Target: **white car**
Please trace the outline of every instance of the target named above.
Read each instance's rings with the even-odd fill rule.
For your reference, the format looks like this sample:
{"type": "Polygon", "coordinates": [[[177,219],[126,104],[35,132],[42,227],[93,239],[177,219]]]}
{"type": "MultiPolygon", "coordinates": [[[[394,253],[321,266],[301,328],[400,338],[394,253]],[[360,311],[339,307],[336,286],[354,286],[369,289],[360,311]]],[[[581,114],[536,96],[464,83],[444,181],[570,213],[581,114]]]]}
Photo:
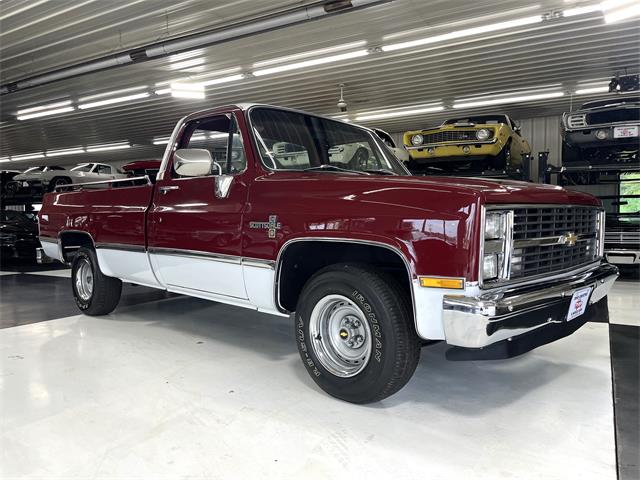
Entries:
{"type": "Polygon", "coordinates": [[[74,183],[81,183],[122,178],[126,178],[125,174],[121,173],[112,165],[97,163],[82,163],[69,170],[63,168],[58,166],[45,166],[33,167],[20,174],[15,176],[13,180],[23,187],[40,187],[46,191],[51,191],[57,186],[66,185],[74,183]]]}

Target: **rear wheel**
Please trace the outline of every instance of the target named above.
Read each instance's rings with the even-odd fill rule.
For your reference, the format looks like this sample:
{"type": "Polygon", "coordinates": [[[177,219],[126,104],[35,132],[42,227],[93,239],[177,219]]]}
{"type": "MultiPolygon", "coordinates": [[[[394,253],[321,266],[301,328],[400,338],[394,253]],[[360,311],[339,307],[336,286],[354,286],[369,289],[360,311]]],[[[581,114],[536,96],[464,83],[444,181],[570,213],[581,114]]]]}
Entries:
{"type": "Polygon", "coordinates": [[[393,279],[368,267],[350,264],[328,266],[309,279],[301,294],[296,311],[296,331],[298,347],[303,363],[313,380],[326,392],[335,397],[354,403],[368,403],[384,399],[401,389],[413,375],[419,359],[420,345],[413,327],[409,304],[407,297],[393,279]]]}
{"type": "Polygon", "coordinates": [[[51,181],[49,185],[50,191],[55,191],[55,188],[59,186],[68,185],[72,183],[71,179],[67,177],[54,177],[51,181]]]}
{"type": "Polygon", "coordinates": [[[89,248],[81,248],[75,254],[72,266],[72,282],[74,297],[78,308],[84,313],[91,315],[104,315],[112,312],[119,302],[122,288],[122,282],[116,278],[105,276],[99,268],[95,251],[89,248]]]}

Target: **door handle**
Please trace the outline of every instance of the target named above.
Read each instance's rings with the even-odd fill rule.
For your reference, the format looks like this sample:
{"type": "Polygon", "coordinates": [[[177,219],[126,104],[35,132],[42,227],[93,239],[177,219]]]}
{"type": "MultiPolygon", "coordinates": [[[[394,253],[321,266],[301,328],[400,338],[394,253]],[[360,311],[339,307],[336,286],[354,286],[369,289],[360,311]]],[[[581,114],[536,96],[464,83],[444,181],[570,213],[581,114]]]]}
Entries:
{"type": "Polygon", "coordinates": [[[161,186],[163,187],[159,187],[159,189],[160,193],[166,195],[169,191],[173,190],[177,190],[181,187],[177,186],[161,186]]]}

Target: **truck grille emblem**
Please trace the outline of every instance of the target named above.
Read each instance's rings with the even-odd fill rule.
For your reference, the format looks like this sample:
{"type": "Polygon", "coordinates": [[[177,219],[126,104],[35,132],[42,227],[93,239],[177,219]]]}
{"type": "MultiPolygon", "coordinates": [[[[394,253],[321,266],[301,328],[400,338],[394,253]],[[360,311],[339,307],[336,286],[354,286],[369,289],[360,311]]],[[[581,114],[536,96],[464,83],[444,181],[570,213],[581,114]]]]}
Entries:
{"type": "Polygon", "coordinates": [[[270,215],[268,222],[250,222],[249,224],[250,228],[255,229],[267,229],[268,233],[268,238],[276,238],[276,232],[282,228],[281,223],[277,219],[277,215],[270,215]]]}
{"type": "Polygon", "coordinates": [[[560,239],[559,243],[564,245],[567,246],[575,246],[578,240],[578,235],[577,235],[573,232],[568,232],[560,237],[560,239]]]}

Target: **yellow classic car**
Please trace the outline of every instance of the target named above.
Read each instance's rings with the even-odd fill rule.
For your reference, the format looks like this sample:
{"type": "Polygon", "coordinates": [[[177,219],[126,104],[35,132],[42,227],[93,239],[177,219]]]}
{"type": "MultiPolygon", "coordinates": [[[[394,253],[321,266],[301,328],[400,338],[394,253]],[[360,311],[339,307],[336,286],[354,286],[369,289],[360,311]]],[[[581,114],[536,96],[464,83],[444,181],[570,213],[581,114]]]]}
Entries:
{"type": "Polygon", "coordinates": [[[461,162],[474,170],[505,170],[521,168],[523,161],[523,155],[531,153],[530,144],[521,136],[519,126],[506,115],[481,115],[446,120],[441,126],[431,129],[404,132],[403,142],[410,155],[409,168],[423,171],[429,166],[447,171],[460,168],[461,162]]]}

